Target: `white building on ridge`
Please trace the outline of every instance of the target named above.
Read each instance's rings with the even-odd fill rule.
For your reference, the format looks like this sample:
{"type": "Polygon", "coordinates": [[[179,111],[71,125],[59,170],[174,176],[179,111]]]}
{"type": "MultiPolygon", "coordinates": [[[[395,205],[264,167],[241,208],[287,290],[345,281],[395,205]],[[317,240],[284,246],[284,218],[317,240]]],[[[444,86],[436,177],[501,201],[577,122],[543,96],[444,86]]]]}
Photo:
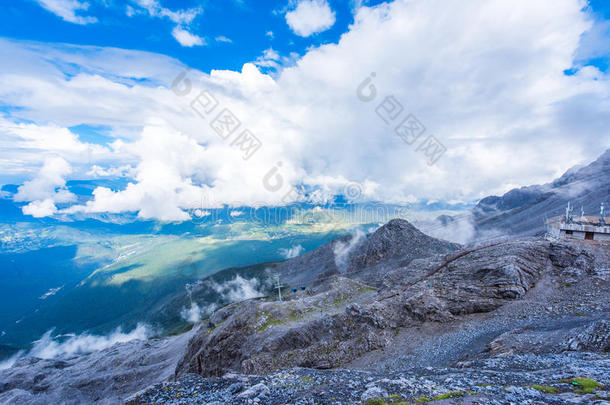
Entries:
{"type": "Polygon", "coordinates": [[[605,217],[605,208],[603,203],[601,204],[599,217],[586,216],[581,208],[581,215],[576,218],[573,215],[573,208],[569,202],[564,216],[551,219],[548,222],[550,234],[555,237],[566,238],[571,238],[583,240],[610,241],[610,226],[605,217]]]}

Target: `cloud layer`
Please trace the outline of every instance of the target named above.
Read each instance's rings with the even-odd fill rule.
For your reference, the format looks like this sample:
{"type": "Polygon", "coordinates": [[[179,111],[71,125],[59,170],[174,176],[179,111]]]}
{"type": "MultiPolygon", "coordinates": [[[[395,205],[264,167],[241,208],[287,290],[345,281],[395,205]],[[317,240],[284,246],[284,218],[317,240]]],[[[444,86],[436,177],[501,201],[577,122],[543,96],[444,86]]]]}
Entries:
{"type": "MultiPolygon", "coordinates": [[[[85,178],[99,173],[120,171],[132,177],[126,189],[97,188],[91,202],[69,208],[70,212],[138,212],[141,217],[184,221],[190,209],[253,205],[278,205],[312,196],[321,201],[355,183],[360,199],[402,204],[417,199],[468,201],[522,185],[549,181],[574,164],[592,160],[610,145],[610,87],[607,74],[592,66],[582,66],[581,40],[597,26],[578,0],[505,1],[499,0],[399,1],[359,8],[353,24],[337,43],[314,48],[281,70],[282,57],[270,52],[256,63],[267,61],[281,69],[273,76],[261,73],[254,64],[245,64],[240,72],[212,70],[209,74],[187,69],[168,57],[142,52],[0,40],[0,96],[8,105],[20,107],[0,121],[0,142],[6,146],[0,154],[4,183],[13,178],[33,179],[47,155],[60,156],[73,168],[70,178],[85,178]],[[93,146],[66,128],[81,124],[108,127],[111,142],[93,146]],[[411,114],[426,131],[416,142],[412,135],[399,137],[394,128],[411,114]],[[431,166],[423,143],[432,134],[447,150],[437,162],[431,166]],[[215,120],[227,108],[239,128],[215,120]],[[260,142],[260,147],[250,157],[245,140],[260,142]],[[14,129],[26,124],[28,131],[14,129]],[[570,76],[563,71],[574,68],[570,76]]],[[[53,212],[51,206],[39,206],[38,213],[53,212]]]]}

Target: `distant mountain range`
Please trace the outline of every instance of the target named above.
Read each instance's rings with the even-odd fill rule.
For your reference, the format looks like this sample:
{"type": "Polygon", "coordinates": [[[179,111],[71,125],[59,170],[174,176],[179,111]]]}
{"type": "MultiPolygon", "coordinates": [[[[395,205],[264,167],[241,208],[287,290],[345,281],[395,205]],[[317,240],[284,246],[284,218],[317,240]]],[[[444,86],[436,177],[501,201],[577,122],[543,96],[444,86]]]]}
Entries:
{"type": "Polygon", "coordinates": [[[610,148],[596,160],[587,166],[576,166],[567,171],[564,175],[550,183],[542,185],[534,185],[511,190],[502,196],[490,196],[482,199],[472,210],[476,235],[480,238],[501,234],[517,235],[521,236],[543,234],[545,230],[545,219],[562,215],[569,201],[574,207],[574,215],[580,215],[581,206],[587,215],[599,215],[600,203],[605,202],[606,206],[610,206],[610,148]]]}

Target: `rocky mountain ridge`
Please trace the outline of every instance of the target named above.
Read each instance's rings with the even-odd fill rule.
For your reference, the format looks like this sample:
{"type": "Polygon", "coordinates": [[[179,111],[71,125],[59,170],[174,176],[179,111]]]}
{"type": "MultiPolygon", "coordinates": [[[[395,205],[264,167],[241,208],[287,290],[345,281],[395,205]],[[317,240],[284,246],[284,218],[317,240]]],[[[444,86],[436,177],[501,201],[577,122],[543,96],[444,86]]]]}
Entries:
{"type": "Polygon", "coordinates": [[[344,275],[354,279],[365,278],[373,280],[378,273],[384,273],[389,266],[396,266],[401,264],[408,264],[412,260],[436,254],[446,253],[459,248],[461,245],[430,237],[405,220],[392,220],[369,235],[359,233],[339,238],[319,248],[287,261],[281,263],[273,269],[274,273],[280,275],[283,282],[294,286],[320,283],[334,275],[344,275]]]}
{"type": "MultiPolygon", "coordinates": [[[[401,263],[392,261],[375,287],[347,277],[335,276],[330,282],[307,294],[300,293],[286,301],[253,300],[246,303],[233,305],[216,312],[207,323],[199,326],[184,358],[177,369],[177,375],[192,372],[207,376],[219,376],[227,372],[265,373],[292,366],[323,368],[339,367],[370,351],[383,348],[388,345],[392,335],[402,328],[410,328],[425,322],[450,322],[466,315],[490,312],[513,300],[523,298],[542,276],[559,266],[571,268],[573,255],[567,246],[550,243],[544,240],[526,239],[491,244],[446,255],[437,254],[401,263]]],[[[582,253],[576,255],[579,265],[590,272],[597,267],[604,274],[608,255],[598,251],[595,255],[582,253]],[[600,255],[604,258],[600,264],[594,261],[600,255]]],[[[405,221],[395,220],[386,226],[390,228],[405,221]]],[[[360,257],[361,253],[355,253],[353,257],[360,257]]]]}
{"type": "Polygon", "coordinates": [[[84,358],[69,358],[51,361],[20,360],[14,367],[0,372],[0,403],[117,403],[120,399],[133,404],[156,403],[183,404],[369,404],[426,402],[457,403],[601,403],[608,398],[609,334],[610,244],[573,241],[552,242],[538,238],[518,238],[467,248],[429,237],[404,220],[393,220],[370,235],[346,237],[276,266],[287,285],[312,284],[305,290],[287,294],[281,302],[271,295],[221,307],[186,335],[140,343],[121,344],[84,358]],[[589,378],[597,384],[591,392],[577,392],[573,378],[589,378]],[[555,395],[532,388],[532,384],[548,387],[555,395]],[[87,375],[87,364],[98,364],[92,371],[87,375]]]}

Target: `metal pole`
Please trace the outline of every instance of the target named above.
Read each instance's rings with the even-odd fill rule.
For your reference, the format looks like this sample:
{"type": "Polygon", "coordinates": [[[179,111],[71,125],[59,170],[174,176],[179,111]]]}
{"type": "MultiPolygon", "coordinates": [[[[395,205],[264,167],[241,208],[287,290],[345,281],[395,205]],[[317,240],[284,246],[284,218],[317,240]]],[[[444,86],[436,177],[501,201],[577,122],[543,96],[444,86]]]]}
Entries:
{"type": "Polygon", "coordinates": [[[281,290],[281,286],[279,276],[278,274],[276,277],[278,293],[279,301],[282,301],[281,290]]]}

